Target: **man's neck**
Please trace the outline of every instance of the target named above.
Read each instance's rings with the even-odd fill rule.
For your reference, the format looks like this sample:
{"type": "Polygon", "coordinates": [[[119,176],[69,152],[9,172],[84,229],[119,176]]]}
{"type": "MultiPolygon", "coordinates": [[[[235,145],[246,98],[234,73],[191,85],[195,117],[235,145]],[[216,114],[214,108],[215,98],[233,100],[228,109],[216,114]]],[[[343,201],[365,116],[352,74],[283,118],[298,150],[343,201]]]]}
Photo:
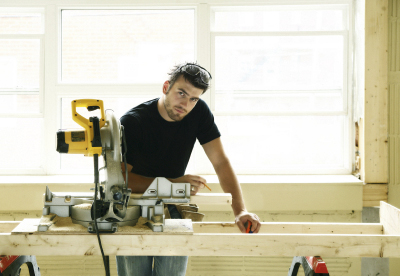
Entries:
{"type": "Polygon", "coordinates": [[[164,105],[164,98],[162,97],[160,97],[157,103],[157,105],[158,111],[162,118],[167,121],[169,122],[173,122],[173,121],[168,115],[164,105]]]}

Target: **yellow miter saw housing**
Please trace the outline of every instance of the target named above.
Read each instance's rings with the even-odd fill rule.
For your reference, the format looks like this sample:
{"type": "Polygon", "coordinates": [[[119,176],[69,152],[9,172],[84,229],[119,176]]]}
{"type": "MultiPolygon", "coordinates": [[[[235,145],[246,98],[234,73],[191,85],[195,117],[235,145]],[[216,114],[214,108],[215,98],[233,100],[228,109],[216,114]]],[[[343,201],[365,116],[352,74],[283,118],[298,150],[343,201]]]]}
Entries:
{"type": "MultiPolygon", "coordinates": [[[[80,193],[72,192],[51,192],[47,186],[44,201],[43,215],[55,214],[61,217],[71,217],[73,222],[87,227],[89,232],[114,232],[118,230],[118,226],[134,226],[141,216],[147,218],[147,224],[154,232],[163,232],[165,223],[164,210],[164,203],[171,203],[178,204],[190,202],[190,183],[173,183],[163,177],[156,178],[143,194],[131,199],[131,189],[127,188],[128,171],[124,179],[121,168],[121,163],[124,162],[126,172],[127,164],[120,147],[124,141],[123,128],[115,117],[112,110],[104,110],[103,101],[91,99],[72,100],[72,117],[84,130],[58,130],[57,135],[57,151],[66,154],[81,154],[94,157],[94,164],[95,192],[80,193]],[[89,111],[100,110],[101,118],[94,116],[86,119],[77,112],[77,107],[85,107],[89,111]],[[98,167],[98,156],[104,157],[104,167],[100,169],[98,167]],[[104,171],[104,180],[100,182],[99,169],[104,171]]],[[[39,224],[38,231],[47,231],[48,226],[39,224]]]]}
{"type": "Polygon", "coordinates": [[[103,102],[102,100],[85,99],[82,100],[75,100],[71,102],[72,112],[72,119],[81,126],[85,130],[59,130],[57,133],[57,151],[61,153],[78,154],[83,154],[86,156],[92,156],[95,154],[102,155],[102,145],[100,140],[100,133],[94,133],[106,124],[103,102]],[[85,118],[77,112],[77,107],[82,107],[87,108],[88,111],[92,111],[100,109],[101,117],[98,121],[98,126],[96,126],[97,122],[92,116],[90,119],[85,118]]]}

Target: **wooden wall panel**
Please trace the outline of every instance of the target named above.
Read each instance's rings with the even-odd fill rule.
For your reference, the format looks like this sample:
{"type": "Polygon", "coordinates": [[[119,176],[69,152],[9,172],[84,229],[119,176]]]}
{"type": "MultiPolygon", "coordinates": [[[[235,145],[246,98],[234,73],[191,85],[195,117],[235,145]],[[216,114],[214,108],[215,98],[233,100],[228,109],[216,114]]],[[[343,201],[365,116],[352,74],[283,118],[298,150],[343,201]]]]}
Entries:
{"type": "Polygon", "coordinates": [[[362,163],[362,180],[366,183],[388,183],[388,114],[387,99],[388,91],[387,92],[388,81],[388,0],[367,0],[365,9],[365,96],[364,119],[364,141],[363,150],[365,159],[362,163]]]}
{"type": "Polygon", "coordinates": [[[389,147],[389,193],[388,202],[396,207],[400,207],[400,197],[398,196],[400,189],[400,0],[389,0],[389,38],[389,53],[388,57],[389,61],[389,76],[388,80],[389,86],[389,147]]]}

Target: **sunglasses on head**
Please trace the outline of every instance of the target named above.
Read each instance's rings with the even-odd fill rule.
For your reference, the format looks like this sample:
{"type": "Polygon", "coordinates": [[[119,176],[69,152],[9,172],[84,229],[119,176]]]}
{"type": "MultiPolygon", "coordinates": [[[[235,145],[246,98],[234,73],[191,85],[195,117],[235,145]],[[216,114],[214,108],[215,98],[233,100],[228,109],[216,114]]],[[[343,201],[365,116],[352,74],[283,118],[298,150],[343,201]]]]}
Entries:
{"type": "Polygon", "coordinates": [[[204,84],[209,85],[209,80],[213,79],[212,78],[211,74],[204,68],[196,64],[186,64],[182,66],[179,69],[180,72],[185,72],[190,75],[193,76],[199,75],[201,80],[204,84]]]}

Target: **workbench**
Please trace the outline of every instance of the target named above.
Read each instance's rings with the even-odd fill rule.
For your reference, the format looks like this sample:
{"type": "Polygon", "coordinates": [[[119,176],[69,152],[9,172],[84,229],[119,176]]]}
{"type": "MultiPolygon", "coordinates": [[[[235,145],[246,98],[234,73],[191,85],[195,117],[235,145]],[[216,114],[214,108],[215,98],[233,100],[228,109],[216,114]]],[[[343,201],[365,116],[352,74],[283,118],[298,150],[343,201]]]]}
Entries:
{"type": "MultiPolygon", "coordinates": [[[[105,234],[101,235],[105,255],[177,255],[200,256],[271,256],[282,257],[305,256],[342,257],[382,257],[387,258],[400,257],[400,210],[384,202],[381,202],[380,215],[380,223],[369,224],[365,223],[283,223],[267,222],[263,223],[260,234],[241,234],[234,223],[206,222],[193,223],[193,233],[128,234],[124,233],[105,234]]],[[[100,255],[100,252],[96,235],[87,233],[75,234],[53,234],[45,232],[28,231],[24,233],[12,231],[22,223],[15,221],[8,222],[4,221],[0,223],[0,255],[34,255],[38,256],[61,255],[83,256],[88,255],[100,255]]],[[[29,219],[32,225],[38,223],[39,219],[29,219]]]]}

